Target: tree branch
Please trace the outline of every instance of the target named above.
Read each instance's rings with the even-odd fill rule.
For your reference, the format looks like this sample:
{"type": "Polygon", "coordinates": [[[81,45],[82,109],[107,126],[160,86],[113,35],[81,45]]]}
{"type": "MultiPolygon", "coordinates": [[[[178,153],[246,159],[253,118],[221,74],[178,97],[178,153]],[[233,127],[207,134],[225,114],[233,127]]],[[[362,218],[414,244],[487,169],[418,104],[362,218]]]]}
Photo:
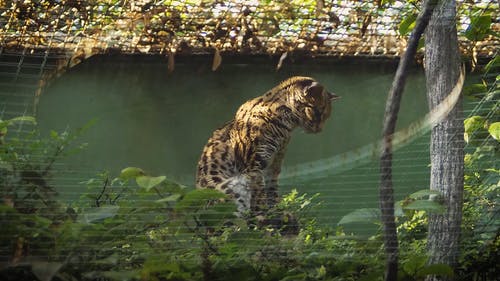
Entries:
{"type": "Polygon", "coordinates": [[[394,212],[394,202],[392,178],[392,138],[394,133],[402,96],[406,80],[408,68],[416,53],[419,40],[428,24],[437,1],[435,0],[426,0],[423,9],[417,19],[416,25],[410,37],[406,51],[400,60],[386,104],[382,135],[383,139],[380,160],[380,169],[381,179],[379,193],[381,216],[383,227],[383,236],[387,260],[386,265],[385,281],[397,280],[398,266],[398,244],[394,212]]]}
{"type": "Polygon", "coordinates": [[[100,193],[95,200],[96,207],[100,207],[100,201],[102,197],[104,194],[109,182],[109,178],[107,176],[106,178],[103,185],[102,189],[100,193]]]}

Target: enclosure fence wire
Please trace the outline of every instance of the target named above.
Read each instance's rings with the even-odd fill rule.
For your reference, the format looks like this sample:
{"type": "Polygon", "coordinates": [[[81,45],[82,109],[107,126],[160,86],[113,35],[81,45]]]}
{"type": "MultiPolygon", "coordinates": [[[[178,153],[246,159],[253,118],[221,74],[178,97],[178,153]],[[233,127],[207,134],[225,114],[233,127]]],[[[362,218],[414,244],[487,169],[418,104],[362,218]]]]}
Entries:
{"type": "MultiPolygon", "coordinates": [[[[376,208],[378,204],[377,197],[367,195],[353,195],[353,191],[362,194],[364,190],[373,190],[377,188],[379,168],[368,160],[360,165],[350,165],[347,173],[334,173],[334,181],[326,175],[320,176],[318,181],[307,184],[322,193],[333,194],[327,190],[336,190],[339,194],[320,197],[320,201],[340,205],[345,212],[353,211],[361,207],[370,208],[376,208]],[[352,196],[356,196],[358,202],[348,201],[352,196]]],[[[18,59],[17,64],[3,60],[2,66],[9,67],[16,72],[2,75],[2,83],[8,87],[3,87],[1,94],[9,96],[9,100],[16,100],[7,104],[2,104],[2,121],[19,116],[31,116],[33,112],[33,92],[37,89],[40,70],[40,65],[45,64],[46,68],[51,68],[46,55],[31,57],[22,53],[17,57],[8,56],[8,60],[18,59]]],[[[428,134],[423,135],[412,141],[412,145],[404,146],[396,152],[396,158],[394,162],[395,172],[395,197],[401,199],[408,195],[399,191],[398,186],[413,186],[417,189],[425,189],[428,185],[428,169],[424,167],[418,167],[414,164],[428,162],[428,134]],[[398,169],[405,169],[403,174],[398,173],[398,169]]],[[[83,178],[79,179],[73,177],[71,173],[88,172],[93,170],[89,167],[76,171],[66,171],[64,163],[55,163],[52,167],[53,174],[65,182],[62,193],[72,194],[74,189],[82,186],[83,178]]],[[[485,96],[481,100],[470,102],[470,109],[464,111],[465,116],[483,115],[492,112],[488,109],[492,103],[498,108],[498,92],[493,96],[485,96]]],[[[22,123],[15,128],[15,136],[21,138],[20,146],[29,145],[23,142],[23,136],[32,129],[31,125],[22,123]]],[[[496,231],[498,227],[498,219],[492,219],[476,226],[478,231],[496,231]]],[[[322,208],[314,214],[321,218],[327,218],[332,221],[338,221],[341,217],[331,213],[327,208],[322,208]]],[[[32,155],[31,162],[34,166],[43,163],[44,155],[32,155]]],[[[130,222],[139,222],[148,218],[151,214],[138,214],[136,218],[129,218],[130,222]]],[[[194,244],[190,244],[189,239],[179,244],[183,247],[198,247],[194,244]]],[[[335,253],[318,253],[329,257],[342,256],[335,253]]],[[[492,138],[488,136],[480,140],[482,145],[486,143],[492,138]]],[[[149,201],[134,200],[138,204],[147,204],[149,201]]],[[[256,249],[262,245],[254,242],[256,249]]],[[[54,255],[46,259],[59,258],[54,255]]],[[[379,245],[373,245],[374,251],[379,245]]],[[[495,217],[498,217],[498,206],[497,209],[495,217]]],[[[9,256],[2,256],[3,260],[9,256]]],[[[495,166],[499,163],[490,163],[495,166]]],[[[465,150],[469,149],[468,143],[465,150]]],[[[114,236],[110,233],[110,239],[114,236]]]]}
{"type": "MultiPolygon", "coordinates": [[[[236,1],[226,4],[215,2],[197,7],[189,2],[165,1],[117,1],[84,3],[84,1],[63,1],[50,3],[45,1],[4,1],[0,14],[0,120],[7,120],[20,116],[36,116],[36,103],[39,96],[35,96],[46,73],[52,73],[60,68],[60,60],[67,61],[80,48],[91,54],[117,49],[126,53],[164,54],[171,52],[187,55],[191,54],[212,53],[214,49],[241,54],[279,54],[289,51],[300,51],[325,55],[398,56],[404,47],[404,39],[397,35],[393,22],[400,22],[407,9],[401,1],[399,6],[379,12],[372,2],[360,2],[363,9],[354,9],[355,2],[347,2],[346,7],[330,2],[314,17],[316,7],[297,4],[280,3],[280,9],[289,10],[289,18],[277,19],[271,16],[277,8],[262,5],[257,1],[236,1]]],[[[338,169],[318,175],[316,181],[307,184],[322,193],[333,194],[328,190],[335,190],[338,194],[318,197],[325,207],[315,211],[319,223],[325,224],[329,221],[339,221],[341,216],[330,212],[328,206],[339,205],[345,214],[360,208],[377,208],[378,198],[370,195],[362,195],[364,190],[375,190],[378,186],[379,168],[367,157],[355,163],[333,159],[347,165],[337,164],[338,169]],[[345,200],[356,196],[357,202],[345,200]]],[[[429,163],[428,144],[429,135],[425,133],[411,140],[411,145],[403,146],[396,152],[394,178],[395,198],[402,199],[409,195],[398,190],[398,186],[412,186],[416,190],[425,189],[429,186],[428,169],[415,163],[429,163]]],[[[90,167],[82,167],[77,171],[67,171],[64,163],[54,162],[51,167],[52,174],[63,182],[61,195],[72,194],[76,188],[81,188],[86,178],[76,178],[74,174],[87,174],[95,171],[90,167]]],[[[486,120],[495,122],[492,107],[498,110],[500,93],[496,89],[491,96],[484,96],[481,100],[466,101],[468,106],[464,111],[464,116],[484,115],[486,120]]],[[[9,138],[19,138],[19,148],[30,145],[28,135],[34,127],[29,124],[22,123],[9,128],[9,138]]],[[[492,234],[499,231],[498,206],[494,206],[495,214],[492,218],[477,225],[476,231],[492,234]]],[[[498,43],[497,39],[492,38],[474,46],[476,54],[491,55],[498,43]]],[[[183,237],[176,241],[165,241],[164,248],[187,247],[198,248],[199,244],[191,243],[192,237],[183,237]]],[[[44,164],[47,154],[33,154],[29,160],[34,168],[44,164]]],[[[479,145],[466,144],[466,151],[485,146],[493,139],[489,135],[479,138],[479,145]]],[[[159,214],[141,213],[127,219],[131,222],[141,222],[159,214]]],[[[343,253],[329,252],[319,252],[315,254],[329,258],[348,258],[343,253]]],[[[259,239],[244,237],[244,242],[259,250],[259,239]]],[[[1,250],[0,263],[8,260],[12,255],[1,250]]],[[[462,51],[466,52],[473,49],[462,39],[462,51]]],[[[52,261],[66,256],[37,256],[52,261]]],[[[152,203],[148,199],[137,200],[133,202],[139,205],[152,203]]],[[[466,19],[460,19],[459,29],[466,25],[466,19]]],[[[381,245],[374,243],[371,250],[376,251],[381,245]]],[[[498,159],[489,164],[498,168],[498,159]]],[[[277,251],[274,258],[280,258],[282,254],[277,251]]],[[[473,5],[465,1],[460,3],[464,6],[473,5]]],[[[362,235],[352,239],[365,239],[362,235]]],[[[52,246],[51,242],[47,240],[47,247],[52,246]]],[[[115,235],[109,232],[109,240],[115,235]]],[[[297,258],[308,258],[306,254],[297,258]]],[[[180,225],[179,229],[188,227],[180,225]]],[[[270,248],[274,245],[263,245],[270,248]]]]}

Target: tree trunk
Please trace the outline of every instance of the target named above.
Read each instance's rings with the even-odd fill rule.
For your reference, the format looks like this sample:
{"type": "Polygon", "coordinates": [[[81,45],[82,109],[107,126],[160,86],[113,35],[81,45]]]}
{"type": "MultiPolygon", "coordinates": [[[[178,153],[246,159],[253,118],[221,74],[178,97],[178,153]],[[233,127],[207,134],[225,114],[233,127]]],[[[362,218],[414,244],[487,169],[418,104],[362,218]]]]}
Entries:
{"type": "MultiPolygon", "coordinates": [[[[456,265],[459,248],[459,239],[462,213],[463,193],[463,166],[464,152],[462,102],[461,97],[455,106],[445,118],[433,127],[431,134],[430,152],[431,164],[431,170],[430,189],[439,191],[442,195],[446,210],[444,214],[433,214],[429,216],[429,224],[428,247],[430,256],[429,264],[443,263],[452,266],[456,265]]],[[[440,1],[433,14],[425,35],[425,63],[427,92],[430,110],[436,107],[452,90],[459,76],[460,68],[460,62],[455,17],[455,1],[445,0],[440,1]]],[[[430,276],[426,280],[446,280],[436,276],[430,276]]]]}

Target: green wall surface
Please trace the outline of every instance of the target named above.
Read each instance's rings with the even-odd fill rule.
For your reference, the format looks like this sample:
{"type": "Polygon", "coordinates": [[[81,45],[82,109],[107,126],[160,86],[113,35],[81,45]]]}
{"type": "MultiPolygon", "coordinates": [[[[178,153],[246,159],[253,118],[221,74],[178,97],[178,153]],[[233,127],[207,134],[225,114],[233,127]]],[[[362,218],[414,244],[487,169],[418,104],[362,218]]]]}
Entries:
{"type": "MultiPolygon", "coordinates": [[[[177,63],[173,73],[169,74],[164,58],[134,57],[93,57],[70,70],[47,88],[41,97],[37,109],[37,117],[43,132],[47,133],[51,130],[76,129],[96,117],[98,122],[81,138],[90,145],[83,151],[54,166],[67,174],[56,184],[62,195],[73,199],[86,190],[79,182],[103,170],[108,170],[116,176],[123,167],[136,166],[156,175],[165,175],[188,186],[193,186],[197,162],[202,149],[212,131],[231,119],[237,109],[244,101],[264,93],[283,80],[294,75],[312,76],[342,98],[334,103],[332,116],[322,133],[316,135],[306,134],[299,129],[294,132],[284,163],[284,169],[335,157],[378,141],[380,137],[385,100],[393,79],[396,64],[377,61],[335,61],[313,60],[287,64],[280,71],[275,71],[275,61],[268,59],[245,63],[223,63],[217,71],[211,71],[211,61],[202,59],[177,63]]],[[[378,206],[378,163],[376,158],[371,157],[353,165],[351,159],[339,157],[336,167],[304,177],[293,177],[283,180],[281,192],[286,192],[294,188],[310,194],[321,193],[319,201],[323,201],[321,212],[327,220],[336,220],[347,212],[357,208],[378,206]]],[[[414,191],[428,187],[428,158],[427,137],[421,137],[397,152],[395,158],[395,181],[396,197],[400,198],[414,191]]],[[[424,71],[414,67],[409,76],[398,123],[398,128],[403,128],[427,114],[424,71]]]]}

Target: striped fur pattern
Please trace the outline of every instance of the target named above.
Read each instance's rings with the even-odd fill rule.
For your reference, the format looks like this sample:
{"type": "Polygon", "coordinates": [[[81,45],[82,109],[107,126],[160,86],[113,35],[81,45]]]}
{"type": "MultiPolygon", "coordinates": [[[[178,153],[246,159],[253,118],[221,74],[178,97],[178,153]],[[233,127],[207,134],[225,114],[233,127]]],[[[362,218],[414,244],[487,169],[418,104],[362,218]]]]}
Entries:
{"type": "Polygon", "coordinates": [[[287,145],[290,139],[291,133],[297,127],[303,128],[307,133],[316,133],[320,132],[331,113],[331,101],[339,97],[326,91],[324,87],[312,78],[306,77],[293,77],[284,81],[263,95],[246,102],[237,110],[234,119],[215,131],[204,148],[198,164],[196,182],[197,188],[207,188],[216,189],[226,194],[236,202],[240,215],[249,211],[254,215],[261,214],[278,203],[278,178],[287,145]]]}

